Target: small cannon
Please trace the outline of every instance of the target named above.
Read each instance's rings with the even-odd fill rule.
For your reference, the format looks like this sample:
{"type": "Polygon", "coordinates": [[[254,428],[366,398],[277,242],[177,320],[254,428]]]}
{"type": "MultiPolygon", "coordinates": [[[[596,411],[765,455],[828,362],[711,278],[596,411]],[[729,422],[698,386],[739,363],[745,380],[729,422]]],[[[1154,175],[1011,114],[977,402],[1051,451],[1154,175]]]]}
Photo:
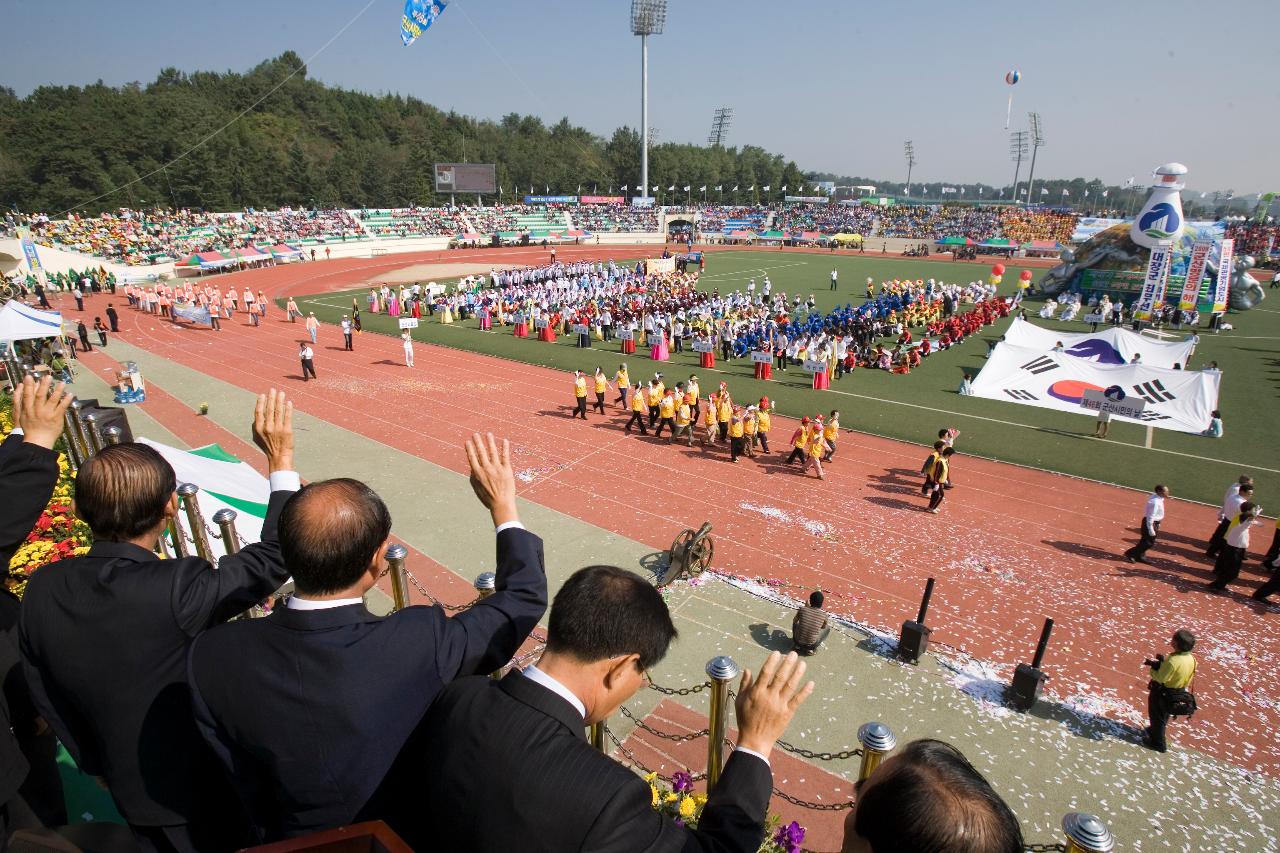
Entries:
{"type": "Polygon", "coordinates": [[[669,552],[667,568],[662,577],[662,584],[673,582],[683,576],[693,577],[700,574],[710,566],[714,550],[713,541],[710,536],[712,525],[706,521],[697,531],[686,529],[676,536],[669,552]]]}

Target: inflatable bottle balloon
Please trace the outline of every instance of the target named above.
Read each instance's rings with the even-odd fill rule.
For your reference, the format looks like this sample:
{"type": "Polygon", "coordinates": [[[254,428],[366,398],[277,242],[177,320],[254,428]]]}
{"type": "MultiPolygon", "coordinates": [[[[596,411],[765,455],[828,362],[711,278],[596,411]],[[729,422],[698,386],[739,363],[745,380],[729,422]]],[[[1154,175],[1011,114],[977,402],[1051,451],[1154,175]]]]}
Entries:
{"type": "Polygon", "coordinates": [[[1156,168],[1154,175],[1154,180],[1147,198],[1131,225],[1130,236],[1135,244],[1148,248],[1153,248],[1176,239],[1181,230],[1184,221],[1179,191],[1186,185],[1182,179],[1188,172],[1187,167],[1179,163],[1168,163],[1156,168]]]}

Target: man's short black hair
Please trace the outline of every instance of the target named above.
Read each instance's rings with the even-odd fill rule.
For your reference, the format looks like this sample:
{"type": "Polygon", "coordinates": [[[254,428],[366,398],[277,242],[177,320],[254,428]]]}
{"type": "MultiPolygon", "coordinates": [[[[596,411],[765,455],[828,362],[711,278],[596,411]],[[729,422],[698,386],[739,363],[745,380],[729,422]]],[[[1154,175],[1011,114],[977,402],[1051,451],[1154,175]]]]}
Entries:
{"type": "Polygon", "coordinates": [[[824,594],[819,590],[814,590],[809,597],[809,606],[817,608],[821,608],[824,602],[824,594]]]}
{"type": "Polygon", "coordinates": [[[342,591],[354,585],[367,570],[371,556],[390,534],[392,520],[386,505],[376,493],[363,483],[354,479],[340,478],[310,484],[291,497],[282,511],[279,522],[279,542],[285,564],[293,576],[297,591],[302,594],[321,595],[342,591]]]}
{"type": "Polygon", "coordinates": [[[1186,652],[1193,650],[1196,643],[1196,638],[1192,631],[1185,629],[1181,629],[1174,633],[1173,643],[1179,651],[1186,652]]]}
{"type": "Polygon", "coordinates": [[[650,669],[664,657],[677,632],[661,594],[648,582],[635,573],[614,566],[596,565],[577,570],[564,584],[553,599],[548,626],[547,651],[570,656],[584,663],[591,663],[622,655],[638,653],[640,669],[650,669]]]}
{"type": "Polygon", "coordinates": [[[1024,846],[1020,825],[1015,815],[984,778],[955,747],[939,740],[923,739],[911,742],[895,755],[886,775],[876,774],[864,794],[860,794],[852,829],[877,853],[908,850],[917,853],[1022,853],[1024,846]]]}
{"type": "Polygon", "coordinates": [[[124,443],[105,447],[84,463],[77,473],[75,503],[76,515],[90,527],[96,540],[121,542],[132,540],[157,527],[163,519],[165,510],[176,488],[176,475],[171,465],[151,446],[139,443],[124,443]]]}

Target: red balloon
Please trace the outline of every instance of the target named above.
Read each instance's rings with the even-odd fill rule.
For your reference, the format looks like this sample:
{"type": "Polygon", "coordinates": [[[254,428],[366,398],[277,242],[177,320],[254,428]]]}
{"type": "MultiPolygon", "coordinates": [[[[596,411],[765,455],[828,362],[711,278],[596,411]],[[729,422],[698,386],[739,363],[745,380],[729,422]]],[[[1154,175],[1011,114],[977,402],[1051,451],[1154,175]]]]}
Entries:
{"type": "Polygon", "coordinates": [[[992,273],[995,275],[1002,275],[1005,271],[1005,266],[1002,264],[995,264],[992,268],[992,273]]]}
{"type": "Polygon", "coordinates": [[[1019,275],[1020,279],[1024,281],[1028,281],[1032,279],[1032,274],[1030,270],[1024,270],[1019,275]]]}

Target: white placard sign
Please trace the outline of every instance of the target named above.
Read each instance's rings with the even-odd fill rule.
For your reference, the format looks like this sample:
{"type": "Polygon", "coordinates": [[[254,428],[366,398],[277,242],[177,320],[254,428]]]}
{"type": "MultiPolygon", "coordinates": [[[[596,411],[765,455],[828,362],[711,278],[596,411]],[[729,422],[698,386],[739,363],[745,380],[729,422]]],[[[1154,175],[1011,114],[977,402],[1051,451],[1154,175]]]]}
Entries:
{"type": "Polygon", "coordinates": [[[410,317],[411,318],[399,318],[399,327],[401,330],[408,329],[413,329],[419,327],[419,319],[410,317]]]}
{"type": "Polygon", "coordinates": [[[625,341],[634,340],[634,331],[630,329],[621,329],[617,331],[617,339],[625,341]]]}
{"type": "Polygon", "coordinates": [[[692,348],[694,351],[702,353],[710,353],[714,352],[714,343],[708,339],[698,339],[693,341],[692,348]]]}
{"type": "Polygon", "coordinates": [[[826,372],[828,368],[828,362],[825,360],[806,359],[804,362],[804,368],[807,372],[812,373],[826,372]]]}
{"type": "Polygon", "coordinates": [[[1146,407],[1146,400],[1140,397],[1127,395],[1119,385],[1113,385],[1104,390],[1084,389],[1081,404],[1081,408],[1093,411],[1103,412],[1131,419],[1140,419],[1146,407]]]}
{"type": "Polygon", "coordinates": [[[589,329],[587,325],[583,324],[574,324],[572,327],[574,334],[580,335],[584,335],[589,333],[589,329]]]}
{"type": "Polygon", "coordinates": [[[753,362],[758,363],[771,363],[773,359],[772,353],[763,351],[753,351],[751,354],[753,362]]]}

